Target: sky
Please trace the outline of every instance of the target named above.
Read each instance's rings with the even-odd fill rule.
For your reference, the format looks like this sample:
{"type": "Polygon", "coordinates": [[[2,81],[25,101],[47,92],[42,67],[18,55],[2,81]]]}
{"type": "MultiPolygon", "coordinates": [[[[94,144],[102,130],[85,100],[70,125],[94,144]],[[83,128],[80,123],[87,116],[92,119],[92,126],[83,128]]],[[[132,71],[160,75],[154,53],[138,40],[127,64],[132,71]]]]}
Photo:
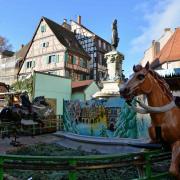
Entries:
{"type": "Polygon", "coordinates": [[[118,24],[118,31],[120,39],[118,50],[125,55],[125,59],[123,62],[123,69],[126,76],[130,75],[132,71],[132,66],[139,63],[143,56],[144,52],[151,44],[153,39],[158,39],[163,33],[164,29],[168,27],[173,28],[180,26],[180,0],[0,0],[0,35],[7,38],[9,42],[12,46],[14,51],[18,50],[22,44],[28,43],[31,39],[41,17],[44,16],[57,22],[62,24],[64,17],[68,20],[76,20],[78,15],[82,15],[82,24],[92,31],[106,40],[110,42],[111,40],[111,25],[113,20],[117,18],[118,24]]]}

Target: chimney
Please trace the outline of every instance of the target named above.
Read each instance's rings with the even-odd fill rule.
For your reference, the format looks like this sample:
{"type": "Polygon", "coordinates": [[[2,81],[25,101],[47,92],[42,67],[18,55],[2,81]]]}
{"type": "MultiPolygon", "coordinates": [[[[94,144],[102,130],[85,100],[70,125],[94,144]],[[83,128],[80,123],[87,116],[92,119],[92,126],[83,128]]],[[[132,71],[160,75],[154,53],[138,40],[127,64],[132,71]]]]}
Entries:
{"type": "Polygon", "coordinates": [[[21,48],[25,47],[24,46],[24,44],[21,44],[21,48]]]}
{"type": "Polygon", "coordinates": [[[77,18],[77,22],[80,26],[81,24],[81,18],[80,14],[77,18]]]}
{"type": "Polygon", "coordinates": [[[155,44],[155,40],[152,41],[152,46],[156,45],[155,44]]]}
{"type": "Polygon", "coordinates": [[[72,31],[71,30],[71,25],[67,23],[67,19],[64,19],[63,22],[62,26],[68,30],[72,31]]]}
{"type": "Polygon", "coordinates": [[[156,57],[160,50],[160,43],[157,41],[153,40],[152,43],[152,49],[153,53],[152,51],[153,55],[153,59],[156,57]]]}
{"type": "Polygon", "coordinates": [[[166,32],[171,30],[171,28],[165,28],[164,31],[166,32]]]}

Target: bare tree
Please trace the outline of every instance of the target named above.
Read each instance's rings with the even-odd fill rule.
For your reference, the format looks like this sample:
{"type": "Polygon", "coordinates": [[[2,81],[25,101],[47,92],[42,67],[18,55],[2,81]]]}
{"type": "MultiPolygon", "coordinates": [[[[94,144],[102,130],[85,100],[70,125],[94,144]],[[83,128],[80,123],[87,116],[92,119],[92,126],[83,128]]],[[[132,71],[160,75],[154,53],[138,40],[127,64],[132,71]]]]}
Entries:
{"type": "Polygon", "coordinates": [[[10,44],[9,44],[8,40],[4,37],[0,36],[0,52],[2,52],[6,50],[11,50],[12,49],[12,45],[10,44]]]}

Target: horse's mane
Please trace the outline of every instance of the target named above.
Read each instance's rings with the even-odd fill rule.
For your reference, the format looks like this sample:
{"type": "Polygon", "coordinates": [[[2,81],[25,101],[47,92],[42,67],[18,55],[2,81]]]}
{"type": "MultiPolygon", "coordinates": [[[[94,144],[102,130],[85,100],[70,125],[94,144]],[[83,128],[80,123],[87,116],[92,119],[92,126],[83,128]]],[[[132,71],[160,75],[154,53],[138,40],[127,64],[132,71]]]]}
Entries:
{"type": "Polygon", "coordinates": [[[169,86],[165,80],[156,72],[150,69],[149,72],[156,80],[163,91],[167,96],[171,101],[173,98],[173,96],[170,90],[169,86]]]}

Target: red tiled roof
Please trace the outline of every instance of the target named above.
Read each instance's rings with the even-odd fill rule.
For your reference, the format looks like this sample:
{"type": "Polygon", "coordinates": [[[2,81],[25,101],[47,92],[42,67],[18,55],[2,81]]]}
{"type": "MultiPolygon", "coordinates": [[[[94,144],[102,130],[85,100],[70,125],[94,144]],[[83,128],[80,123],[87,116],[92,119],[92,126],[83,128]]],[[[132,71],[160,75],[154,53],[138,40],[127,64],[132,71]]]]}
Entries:
{"type": "Polygon", "coordinates": [[[82,88],[86,87],[92,83],[94,81],[92,80],[86,80],[82,81],[76,81],[72,82],[72,89],[78,88],[82,88]]]}
{"type": "Polygon", "coordinates": [[[157,55],[155,59],[152,64],[155,64],[151,66],[154,68],[155,68],[162,64],[166,62],[177,61],[175,60],[180,60],[180,28],[176,28],[174,33],[162,49],[157,55]]]}

